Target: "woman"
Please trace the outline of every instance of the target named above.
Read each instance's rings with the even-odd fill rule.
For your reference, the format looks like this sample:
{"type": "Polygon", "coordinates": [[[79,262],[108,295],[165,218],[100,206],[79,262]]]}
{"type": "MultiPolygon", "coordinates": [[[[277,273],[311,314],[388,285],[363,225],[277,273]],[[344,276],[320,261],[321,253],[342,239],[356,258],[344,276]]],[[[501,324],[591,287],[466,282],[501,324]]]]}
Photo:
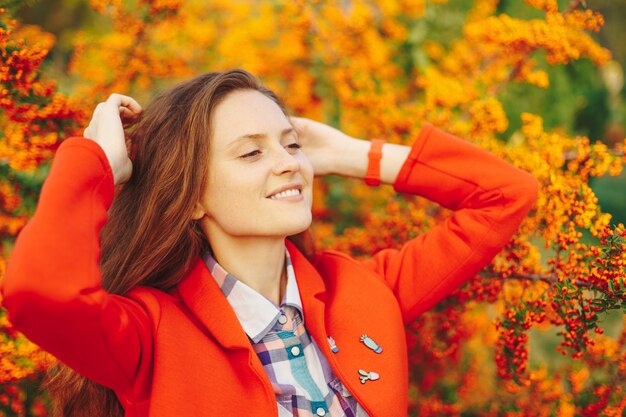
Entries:
{"type": "Polygon", "coordinates": [[[62,416],[381,416],[407,416],[408,374],[404,327],[488,264],[510,239],[536,199],[537,183],[531,175],[469,143],[426,124],[412,148],[352,138],[331,127],[305,119],[288,117],[276,96],[243,70],[204,74],[179,85],[157,98],[145,112],[132,98],[115,94],[97,107],[83,138],[69,138],[59,147],[35,214],[16,241],[1,290],[11,323],[69,367],[55,372],[50,385],[62,416]],[[365,178],[368,184],[391,183],[398,192],[418,194],[456,211],[442,224],[405,244],[400,250],[383,250],[362,263],[336,251],[315,253],[305,239],[310,223],[313,173],[365,178]],[[123,121],[139,120],[126,144],[123,121]]]}

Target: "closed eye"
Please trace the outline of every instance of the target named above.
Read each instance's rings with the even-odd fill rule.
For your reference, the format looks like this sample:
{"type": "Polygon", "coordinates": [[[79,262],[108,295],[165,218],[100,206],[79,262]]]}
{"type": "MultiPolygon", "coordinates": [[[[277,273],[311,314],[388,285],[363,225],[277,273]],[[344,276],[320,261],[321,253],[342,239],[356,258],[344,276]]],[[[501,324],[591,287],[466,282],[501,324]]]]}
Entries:
{"type": "Polygon", "coordinates": [[[255,150],[240,156],[240,158],[249,158],[257,155],[261,153],[259,150],[255,150]]]}
{"type": "MultiPolygon", "coordinates": [[[[249,152],[240,156],[240,158],[241,158],[245,159],[254,157],[262,153],[261,152],[260,150],[255,150],[250,152],[249,152]]],[[[287,144],[287,148],[295,150],[299,149],[302,147],[299,143],[295,142],[288,145],[287,144]]]]}

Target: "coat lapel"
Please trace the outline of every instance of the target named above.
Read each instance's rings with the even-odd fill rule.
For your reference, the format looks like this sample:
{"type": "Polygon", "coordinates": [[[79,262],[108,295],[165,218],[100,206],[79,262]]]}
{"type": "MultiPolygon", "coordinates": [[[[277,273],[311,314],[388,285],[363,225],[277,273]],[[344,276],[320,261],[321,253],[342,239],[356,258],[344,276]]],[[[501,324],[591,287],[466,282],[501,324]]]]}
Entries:
{"type": "MultiPolygon", "coordinates": [[[[227,348],[250,348],[250,342],[235,313],[202,259],[198,257],[191,271],[180,283],[177,287],[178,293],[183,301],[214,338],[222,345],[227,348]]],[[[325,289],[323,279],[307,259],[288,239],[286,244],[290,254],[295,272],[299,290],[302,301],[306,325],[310,333],[320,345],[325,345],[326,333],[324,326],[324,309],[325,289]]],[[[324,349],[325,353],[329,354],[329,349],[324,349]]]]}
{"type": "Polygon", "coordinates": [[[240,348],[251,349],[250,342],[235,313],[213,277],[201,257],[197,257],[195,264],[190,273],[177,286],[178,292],[183,301],[196,317],[206,328],[213,338],[226,348],[240,348]]]}
{"type": "MultiPolygon", "coordinates": [[[[346,387],[370,416],[384,416],[389,417],[406,416],[407,408],[408,370],[405,335],[399,307],[396,298],[384,282],[363,266],[344,255],[325,254],[317,257],[315,265],[316,271],[326,279],[325,329],[328,335],[333,337],[340,351],[331,354],[327,340],[318,340],[319,344],[338,376],[346,387]],[[372,338],[378,346],[382,347],[382,353],[377,353],[360,339],[364,334],[372,338]],[[362,372],[375,372],[379,378],[375,380],[361,382],[362,372]]],[[[307,325],[311,322],[305,318],[307,325]]]]}
{"type": "MultiPolygon", "coordinates": [[[[369,398],[361,393],[358,386],[358,372],[347,376],[345,372],[355,367],[353,363],[347,364],[346,360],[342,361],[331,351],[328,341],[329,323],[326,319],[327,308],[326,303],[328,294],[326,288],[326,284],[318,271],[289,241],[288,249],[292,258],[292,262],[296,273],[296,277],[303,305],[305,326],[312,337],[333,369],[334,373],[341,379],[343,384],[348,388],[357,399],[360,405],[369,409],[369,398]],[[347,381],[351,376],[352,382],[347,381]]],[[[354,322],[349,319],[340,324],[354,327],[354,322]]],[[[343,355],[347,359],[353,359],[352,357],[343,355]]],[[[344,316],[350,312],[346,310],[344,316]]],[[[341,328],[336,325],[335,330],[341,328]]],[[[356,362],[360,361],[355,357],[356,362]]]]}
{"type": "MultiPolygon", "coordinates": [[[[235,313],[202,259],[199,256],[189,274],[181,281],[177,287],[178,292],[183,301],[214,338],[223,346],[229,348],[250,348],[250,342],[235,313]]],[[[325,292],[323,280],[311,264],[295,247],[288,239],[286,243],[291,257],[302,302],[307,328],[316,341],[325,339],[324,320],[324,298],[325,292]]]]}
{"type": "MultiPolygon", "coordinates": [[[[357,369],[378,356],[359,343],[354,324],[359,322],[359,317],[355,317],[349,310],[355,305],[339,303],[337,307],[343,308],[343,321],[327,322],[325,315],[328,294],[324,280],[318,271],[290,241],[286,242],[295,272],[301,299],[307,329],[337,374],[365,409],[373,415],[377,415],[377,409],[384,409],[389,406],[387,402],[407,388],[403,386],[406,363],[398,369],[389,369],[382,364],[367,369],[380,371],[388,382],[378,382],[363,386],[358,383],[357,369]],[[333,326],[336,338],[342,341],[342,360],[338,355],[331,352],[327,339],[329,330],[328,325],[333,326]],[[391,389],[380,389],[395,378],[399,378],[398,384],[391,389]],[[393,395],[385,396],[386,391],[393,395]]],[[[202,259],[198,257],[190,273],[177,287],[177,292],[183,301],[212,337],[225,348],[234,349],[247,349],[250,354],[251,365],[268,385],[269,380],[232,308],[202,259]]],[[[384,356],[399,357],[407,356],[401,334],[388,338],[386,324],[379,323],[378,329],[371,328],[386,349],[384,356]]],[[[406,415],[405,403],[397,405],[398,410],[405,411],[389,415],[406,415]]],[[[341,274],[341,267],[334,266],[335,272],[341,274]]],[[[364,317],[372,313],[360,312],[364,317]]],[[[398,312],[398,323],[401,320],[398,312]]]]}

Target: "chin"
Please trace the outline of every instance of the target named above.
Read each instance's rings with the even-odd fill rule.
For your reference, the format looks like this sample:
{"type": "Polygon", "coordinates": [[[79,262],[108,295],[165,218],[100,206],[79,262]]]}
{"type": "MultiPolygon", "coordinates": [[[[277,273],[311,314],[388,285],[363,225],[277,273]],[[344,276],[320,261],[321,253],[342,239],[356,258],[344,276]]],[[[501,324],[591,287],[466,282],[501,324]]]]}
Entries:
{"type": "Polygon", "coordinates": [[[293,227],[289,227],[289,229],[287,233],[287,236],[295,235],[303,232],[310,228],[310,227],[312,223],[312,216],[310,215],[309,214],[308,218],[304,219],[298,224],[293,224],[293,227]]]}

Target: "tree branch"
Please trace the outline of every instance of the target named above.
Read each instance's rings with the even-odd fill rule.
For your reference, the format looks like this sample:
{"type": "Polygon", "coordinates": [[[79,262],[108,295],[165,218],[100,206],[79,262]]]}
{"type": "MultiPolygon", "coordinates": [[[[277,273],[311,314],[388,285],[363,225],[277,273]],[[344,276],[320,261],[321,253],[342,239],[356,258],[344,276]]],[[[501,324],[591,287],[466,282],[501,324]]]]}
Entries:
{"type": "Polygon", "coordinates": [[[569,5],[564,14],[570,13],[572,11],[582,5],[585,8],[587,8],[587,5],[585,0],[571,0],[569,5]]]}
{"type": "MultiPolygon", "coordinates": [[[[542,281],[550,284],[558,282],[558,280],[555,275],[548,276],[537,274],[512,274],[504,278],[505,280],[510,279],[523,280],[538,281],[542,281]]],[[[578,286],[589,288],[592,287],[592,284],[581,280],[576,280],[572,282],[578,286]]],[[[494,273],[488,273],[483,276],[490,277],[498,277],[501,275],[494,273]]]]}

